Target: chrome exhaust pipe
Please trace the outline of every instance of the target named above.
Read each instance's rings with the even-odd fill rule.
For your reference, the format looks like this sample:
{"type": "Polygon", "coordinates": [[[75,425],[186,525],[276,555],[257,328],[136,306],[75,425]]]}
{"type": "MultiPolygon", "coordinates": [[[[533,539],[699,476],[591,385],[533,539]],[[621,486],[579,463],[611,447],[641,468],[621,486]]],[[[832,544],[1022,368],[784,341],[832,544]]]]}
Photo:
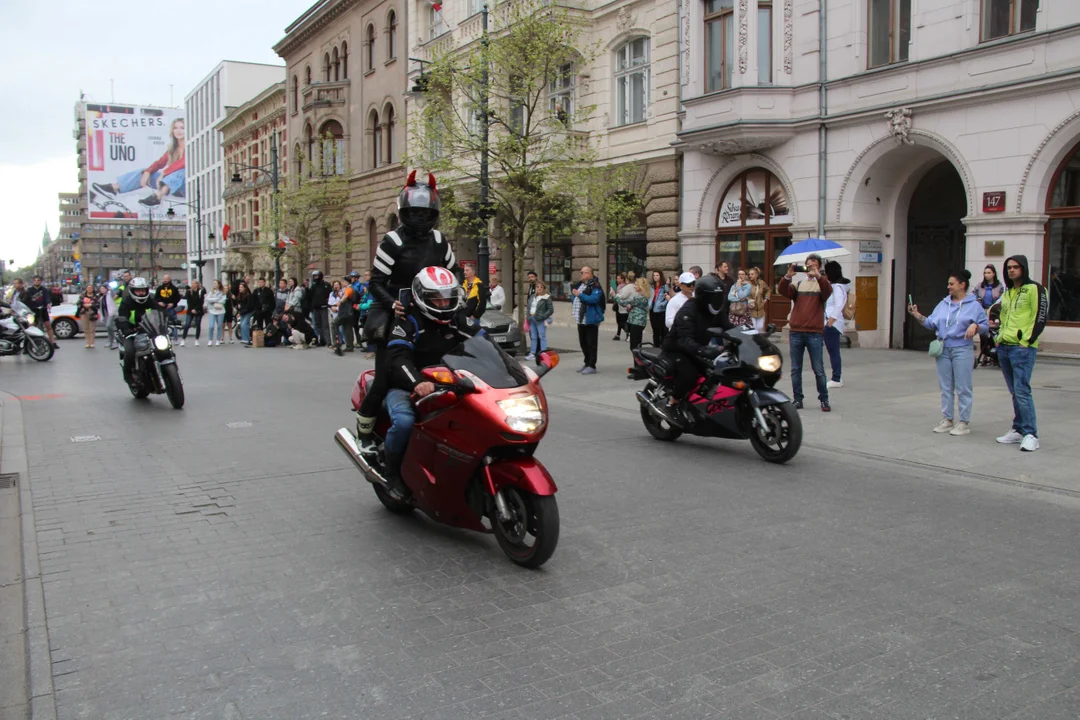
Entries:
{"type": "Polygon", "coordinates": [[[367,481],[386,486],[386,480],[372,467],[358,447],[351,431],[346,428],[341,428],[335,434],[335,439],[345,454],[349,457],[364,476],[367,481]]]}
{"type": "Polygon", "coordinates": [[[645,395],[643,391],[639,391],[635,393],[635,395],[641,405],[649,410],[651,414],[662,419],[665,419],[656,407],[652,400],[651,400],[645,395]]]}

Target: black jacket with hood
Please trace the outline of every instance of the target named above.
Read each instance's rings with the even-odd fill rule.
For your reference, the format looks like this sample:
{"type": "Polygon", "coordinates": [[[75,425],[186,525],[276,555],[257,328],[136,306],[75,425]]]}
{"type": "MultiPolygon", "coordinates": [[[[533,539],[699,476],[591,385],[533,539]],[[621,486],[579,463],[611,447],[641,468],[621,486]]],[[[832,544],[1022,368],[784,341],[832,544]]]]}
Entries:
{"type": "Polygon", "coordinates": [[[1001,299],[999,341],[1005,344],[1038,347],[1038,339],[1045,327],[1049,312],[1049,301],[1046,289],[1030,278],[1028,261],[1025,255],[1015,255],[1007,258],[1003,266],[1004,290],[1001,299]],[[1014,261],[1022,267],[1022,274],[1019,284],[1015,289],[1006,269],[1010,260],[1014,261]]]}

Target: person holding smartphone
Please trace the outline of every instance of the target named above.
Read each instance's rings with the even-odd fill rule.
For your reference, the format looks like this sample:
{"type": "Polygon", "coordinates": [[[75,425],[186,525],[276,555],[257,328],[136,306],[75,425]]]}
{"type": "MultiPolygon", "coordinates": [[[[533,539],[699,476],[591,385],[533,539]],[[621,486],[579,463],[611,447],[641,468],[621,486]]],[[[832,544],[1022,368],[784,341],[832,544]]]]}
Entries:
{"type": "Polygon", "coordinates": [[[826,413],[831,411],[823,359],[825,312],[827,303],[832,294],[832,285],[822,272],[822,258],[816,254],[810,254],[805,261],[807,279],[797,283],[791,282],[798,269],[798,265],[792,264],[778,285],[778,292],[791,300],[793,304],[789,322],[790,338],[791,379],[795,408],[803,409],[803,396],[802,373],[804,351],[808,352],[815,377],[821,410],[826,413]]]}

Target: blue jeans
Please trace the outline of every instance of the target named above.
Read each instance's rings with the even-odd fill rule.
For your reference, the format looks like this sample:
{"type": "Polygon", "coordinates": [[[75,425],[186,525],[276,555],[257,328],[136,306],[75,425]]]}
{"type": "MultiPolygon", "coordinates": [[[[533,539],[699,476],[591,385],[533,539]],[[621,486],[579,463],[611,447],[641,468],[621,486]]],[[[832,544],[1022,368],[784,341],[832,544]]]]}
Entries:
{"type": "Polygon", "coordinates": [[[223,324],[224,314],[208,314],[209,321],[208,330],[208,342],[214,341],[215,339],[219,341],[223,339],[223,324]]]}
{"type": "Polygon", "coordinates": [[[251,343],[251,322],[254,313],[245,313],[240,316],[241,330],[241,337],[243,343],[251,343]]]}
{"type": "MultiPolygon", "coordinates": [[[[170,188],[170,194],[181,196],[185,195],[186,169],[181,169],[163,177],[160,171],[152,173],[147,188],[151,191],[156,191],[162,182],[170,188]]],[[[116,183],[119,194],[132,192],[140,189],[142,170],[136,170],[122,175],[118,178],[116,183]]]]}
{"type": "Polygon", "coordinates": [[[529,327],[531,342],[531,353],[535,355],[547,349],[547,344],[546,335],[547,327],[544,321],[538,321],[533,318],[529,318],[529,327]]]}
{"type": "Polygon", "coordinates": [[[997,348],[998,359],[1009,390],[1012,395],[1014,414],[1012,428],[1021,434],[1038,436],[1035,409],[1030,384],[1036,359],[1037,349],[1015,345],[999,344],[997,348]]]}
{"type": "Polygon", "coordinates": [[[404,453],[407,447],[410,435],[415,422],[415,412],[410,392],[395,388],[388,391],[385,401],[385,405],[391,420],[391,426],[387,433],[384,446],[385,452],[400,455],[404,453]]]}
{"type": "Polygon", "coordinates": [[[809,353],[811,365],[815,376],[818,393],[818,397],[821,402],[828,402],[828,392],[823,360],[823,335],[819,333],[801,332],[790,332],[791,380],[794,400],[800,403],[803,399],[802,374],[803,364],[803,352],[805,348],[809,353]]]}
{"type": "Polygon", "coordinates": [[[829,355],[831,368],[831,379],[835,382],[841,382],[842,364],[840,342],[842,334],[836,328],[832,327],[826,326],[823,332],[824,343],[829,355]]]}
{"type": "Polygon", "coordinates": [[[970,423],[973,392],[972,388],[974,353],[973,345],[944,348],[942,354],[935,359],[941,394],[941,409],[942,417],[950,420],[954,419],[954,393],[959,407],[959,422],[970,423]]]}

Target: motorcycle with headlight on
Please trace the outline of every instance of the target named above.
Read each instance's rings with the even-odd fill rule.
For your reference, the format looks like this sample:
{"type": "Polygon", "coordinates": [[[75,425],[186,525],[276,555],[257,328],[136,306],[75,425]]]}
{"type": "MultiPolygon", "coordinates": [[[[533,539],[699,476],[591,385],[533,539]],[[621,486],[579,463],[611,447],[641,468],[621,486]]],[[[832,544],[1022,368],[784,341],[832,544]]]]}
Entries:
{"type": "Polygon", "coordinates": [[[801,445],[802,429],[798,413],[790,399],[774,386],[780,380],[783,361],[780,351],[768,338],[776,329],[772,324],[765,333],[743,328],[727,330],[713,329],[708,331],[722,346],[724,351],[698,380],[694,390],[684,399],[681,415],[689,422],[677,428],[657,409],[669,401],[672,371],[659,348],[644,347],[634,352],[637,363],[648,375],[649,381],[644,389],[637,393],[644,425],[652,436],[662,441],[674,441],[683,434],[741,440],[749,439],[756,452],[765,460],[772,463],[785,463],[796,455],[801,445]]]}
{"type": "MultiPolygon", "coordinates": [[[[495,535],[500,547],[513,563],[530,568],[539,567],[554,554],[560,527],[555,481],[534,453],[547,428],[548,406],[539,379],[559,363],[555,352],[541,352],[536,369],[518,363],[487,338],[476,335],[442,357],[440,365],[422,369],[423,379],[434,383],[436,391],[416,401],[416,420],[401,467],[401,477],[411,494],[402,501],[389,493],[383,471],[382,444],[391,422],[385,409],[379,414],[374,431],[379,449],[376,455],[361,453],[354,433],[346,427],[338,430],[334,439],[372,485],[379,500],[391,513],[406,514],[418,509],[436,522],[495,535]]],[[[374,377],[374,370],[361,373],[353,389],[352,404],[357,413],[374,377]]]]}
{"type": "Polygon", "coordinates": [[[4,312],[0,320],[0,356],[11,356],[25,354],[39,362],[44,362],[53,358],[54,348],[42,329],[35,325],[35,317],[32,311],[14,295],[10,303],[0,302],[0,311],[4,312]]]}
{"type": "MultiPolygon", "coordinates": [[[[136,399],[143,399],[152,394],[166,394],[173,408],[182,409],[185,399],[184,390],[181,376],[171,344],[167,336],[161,334],[147,317],[143,317],[135,331],[134,346],[137,359],[132,373],[141,381],[137,384],[129,383],[129,390],[136,399]]],[[[122,370],[124,364],[125,348],[122,342],[119,349],[120,366],[122,370]]]]}

